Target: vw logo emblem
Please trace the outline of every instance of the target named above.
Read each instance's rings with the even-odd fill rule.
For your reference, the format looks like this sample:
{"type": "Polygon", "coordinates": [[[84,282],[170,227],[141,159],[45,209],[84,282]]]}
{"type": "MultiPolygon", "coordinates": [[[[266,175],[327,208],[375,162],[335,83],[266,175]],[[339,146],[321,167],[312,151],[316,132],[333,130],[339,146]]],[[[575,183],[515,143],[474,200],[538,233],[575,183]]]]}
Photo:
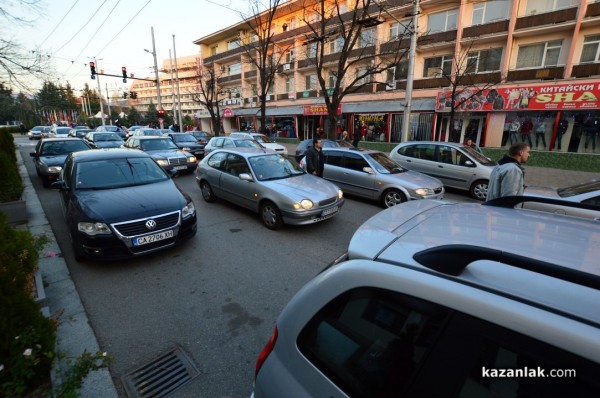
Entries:
{"type": "Polygon", "coordinates": [[[155,220],[151,219],[146,221],[145,225],[148,230],[152,230],[156,228],[157,224],[155,220]]]}

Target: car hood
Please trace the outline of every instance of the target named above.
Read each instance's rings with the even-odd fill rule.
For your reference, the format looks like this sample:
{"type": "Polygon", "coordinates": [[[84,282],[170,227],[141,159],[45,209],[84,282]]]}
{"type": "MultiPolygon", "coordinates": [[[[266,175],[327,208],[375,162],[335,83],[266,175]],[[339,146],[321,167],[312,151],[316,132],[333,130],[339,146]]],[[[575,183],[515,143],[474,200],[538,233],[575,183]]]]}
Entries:
{"type": "Polygon", "coordinates": [[[66,154],[64,155],[40,156],[39,158],[41,162],[45,164],[50,167],[53,166],[62,166],[67,156],[66,154]]]}
{"type": "Polygon", "coordinates": [[[295,200],[301,200],[307,198],[315,202],[317,202],[337,195],[339,188],[334,184],[321,178],[308,174],[305,174],[294,177],[261,182],[266,186],[278,192],[284,193],[289,197],[295,200]]]}
{"type": "Polygon", "coordinates": [[[99,148],[119,148],[121,147],[123,143],[119,141],[97,141],[99,142],[95,142],[96,147],[99,148]]]}
{"type": "Polygon", "coordinates": [[[286,149],[285,146],[275,143],[262,143],[260,144],[269,149],[278,150],[284,150],[286,149]]]}
{"type": "Polygon", "coordinates": [[[539,197],[543,197],[558,198],[560,197],[557,192],[557,189],[549,187],[533,186],[527,186],[524,191],[524,195],[534,196],[539,197]]]}
{"type": "Polygon", "coordinates": [[[440,180],[434,177],[429,176],[419,172],[411,171],[405,171],[405,172],[390,174],[379,174],[380,178],[388,182],[396,183],[403,186],[414,189],[423,188],[430,188],[432,189],[439,188],[443,185],[440,180]]]}
{"type": "Polygon", "coordinates": [[[178,149],[169,149],[165,150],[157,150],[145,151],[150,155],[155,158],[160,158],[181,157],[188,157],[187,153],[178,149]]]}
{"type": "Polygon", "coordinates": [[[159,183],[120,188],[100,190],[77,190],[77,196],[79,205],[83,213],[91,220],[98,220],[108,224],[128,220],[133,220],[159,214],[180,210],[186,205],[185,195],[176,187],[171,179],[159,183]]]}

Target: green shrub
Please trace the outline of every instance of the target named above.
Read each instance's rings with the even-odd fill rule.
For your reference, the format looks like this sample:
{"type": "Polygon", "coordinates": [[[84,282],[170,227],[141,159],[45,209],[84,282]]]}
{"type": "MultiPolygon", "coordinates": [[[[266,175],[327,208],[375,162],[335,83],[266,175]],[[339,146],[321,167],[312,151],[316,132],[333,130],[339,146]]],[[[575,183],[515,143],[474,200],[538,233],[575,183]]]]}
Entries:
{"type": "Polygon", "coordinates": [[[9,155],[12,161],[16,163],[16,147],[14,141],[13,135],[5,130],[9,130],[5,128],[0,130],[0,151],[2,151],[9,155]]]}
{"type": "Polygon", "coordinates": [[[23,396],[27,392],[48,381],[50,368],[54,358],[55,334],[55,326],[52,321],[41,314],[39,306],[32,296],[32,283],[39,257],[40,241],[32,236],[27,230],[15,229],[6,222],[4,214],[0,214],[0,337],[0,387],[0,396],[13,397],[23,396]]]}
{"type": "Polygon", "coordinates": [[[21,198],[24,188],[22,180],[16,163],[9,154],[3,151],[0,151],[0,203],[18,200],[21,198]]]}

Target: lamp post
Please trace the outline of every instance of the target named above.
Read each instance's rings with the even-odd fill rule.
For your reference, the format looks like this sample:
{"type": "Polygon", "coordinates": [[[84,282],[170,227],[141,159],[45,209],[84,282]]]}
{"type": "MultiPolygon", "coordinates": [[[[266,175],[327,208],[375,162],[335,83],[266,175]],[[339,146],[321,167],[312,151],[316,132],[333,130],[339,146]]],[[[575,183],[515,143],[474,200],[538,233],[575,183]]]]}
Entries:
{"type": "Polygon", "coordinates": [[[419,0],[414,0],[414,7],[412,15],[412,30],[409,54],[409,58],[407,79],[405,93],[405,104],[402,127],[402,132],[401,141],[404,142],[408,141],[408,135],[410,127],[410,120],[412,101],[412,95],[414,75],[414,69],[417,40],[417,29],[419,10],[419,0]]]}
{"type": "Polygon", "coordinates": [[[158,72],[157,61],[156,50],[155,45],[154,32],[153,27],[151,27],[152,43],[152,48],[153,48],[152,52],[146,49],[143,50],[153,55],[154,65],[155,76],[157,91],[157,105],[158,109],[162,109],[161,99],[160,84],[158,72]]]}
{"type": "Polygon", "coordinates": [[[173,39],[173,54],[175,65],[175,69],[177,93],[177,98],[179,114],[178,120],[179,122],[179,128],[181,132],[183,127],[182,120],[182,112],[181,101],[180,90],[178,74],[178,70],[176,53],[175,46],[175,35],[172,35],[173,39]]]}
{"type": "MultiPolygon", "coordinates": [[[[104,114],[103,107],[103,101],[102,96],[101,87],[99,79],[99,75],[96,75],[96,79],[98,86],[98,97],[100,106],[101,120],[102,126],[105,126],[104,114]]],[[[100,70],[97,60],[94,56],[94,60],[97,70],[100,70]]]]}

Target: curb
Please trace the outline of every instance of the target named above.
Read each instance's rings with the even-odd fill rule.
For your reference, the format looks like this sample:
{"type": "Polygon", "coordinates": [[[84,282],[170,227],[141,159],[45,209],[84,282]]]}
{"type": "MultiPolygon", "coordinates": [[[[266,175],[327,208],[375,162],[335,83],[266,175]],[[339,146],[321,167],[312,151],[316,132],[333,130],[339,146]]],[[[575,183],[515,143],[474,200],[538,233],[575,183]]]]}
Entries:
{"type": "MultiPolygon", "coordinates": [[[[16,150],[17,161],[25,189],[23,195],[27,210],[27,228],[34,235],[46,235],[51,242],[39,258],[39,276],[36,275],[36,283],[40,283],[42,287],[40,298],[45,298],[42,302],[42,312],[48,315],[59,315],[56,332],[57,338],[55,352],[64,354],[67,358],[74,359],[80,356],[84,351],[94,353],[100,350],[96,337],[92,329],[81,301],[64,260],[60,255],[60,249],[25,167],[19,150],[16,150]]],[[[118,393],[107,368],[90,372],[84,380],[79,392],[79,396],[94,398],[118,398],[118,393]]],[[[68,369],[66,360],[55,361],[52,371],[52,383],[55,387],[60,383],[57,376],[68,369]]]]}

